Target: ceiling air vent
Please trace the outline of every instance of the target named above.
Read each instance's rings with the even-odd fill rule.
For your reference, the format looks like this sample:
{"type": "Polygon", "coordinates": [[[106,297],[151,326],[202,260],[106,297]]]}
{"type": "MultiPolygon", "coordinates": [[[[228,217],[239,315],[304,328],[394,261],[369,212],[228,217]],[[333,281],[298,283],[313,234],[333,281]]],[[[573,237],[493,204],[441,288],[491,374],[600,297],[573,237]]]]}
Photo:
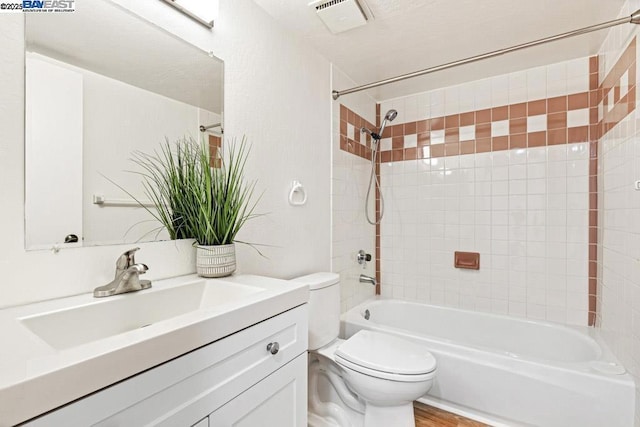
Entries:
{"type": "Polygon", "coordinates": [[[367,18],[357,0],[324,0],[326,1],[314,2],[312,4],[316,10],[318,16],[332,33],[340,33],[366,24],[367,18]]]}

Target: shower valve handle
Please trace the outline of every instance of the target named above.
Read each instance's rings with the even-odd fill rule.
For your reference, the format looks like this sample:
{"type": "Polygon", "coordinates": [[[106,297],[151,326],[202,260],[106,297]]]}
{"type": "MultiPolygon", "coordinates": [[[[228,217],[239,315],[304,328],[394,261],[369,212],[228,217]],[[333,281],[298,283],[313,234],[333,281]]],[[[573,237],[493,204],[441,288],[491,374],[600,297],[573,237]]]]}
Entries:
{"type": "Polygon", "coordinates": [[[367,254],[364,250],[359,250],[358,254],[357,255],[357,262],[362,265],[364,269],[366,266],[366,262],[370,262],[372,258],[371,254],[367,254]]]}

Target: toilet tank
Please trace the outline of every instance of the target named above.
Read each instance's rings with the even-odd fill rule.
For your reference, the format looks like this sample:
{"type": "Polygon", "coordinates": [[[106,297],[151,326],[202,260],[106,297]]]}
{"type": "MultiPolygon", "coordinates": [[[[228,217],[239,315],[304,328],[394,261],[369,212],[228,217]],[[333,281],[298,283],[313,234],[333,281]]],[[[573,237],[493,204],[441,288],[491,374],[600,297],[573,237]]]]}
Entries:
{"type": "Polygon", "coordinates": [[[309,350],[315,350],[329,343],[338,337],[340,322],[340,296],[339,275],[334,273],[315,273],[297,278],[291,280],[308,284],[310,289],[309,298],[309,350]]]}

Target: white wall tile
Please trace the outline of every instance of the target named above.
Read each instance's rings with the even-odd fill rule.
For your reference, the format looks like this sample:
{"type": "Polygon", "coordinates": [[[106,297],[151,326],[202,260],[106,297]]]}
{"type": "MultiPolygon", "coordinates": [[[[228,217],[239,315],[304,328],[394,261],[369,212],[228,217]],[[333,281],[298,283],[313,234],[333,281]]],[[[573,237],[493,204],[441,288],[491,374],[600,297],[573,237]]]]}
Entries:
{"type": "Polygon", "coordinates": [[[541,114],[543,115],[529,116],[527,118],[527,131],[532,132],[545,131],[547,128],[547,114],[541,114]]]}
{"type": "Polygon", "coordinates": [[[355,132],[354,125],[350,124],[347,124],[347,137],[350,139],[354,139],[355,135],[355,132]]]}
{"type": "Polygon", "coordinates": [[[503,120],[501,121],[493,121],[491,124],[491,136],[493,137],[504,136],[509,134],[509,121],[507,120],[503,120]]]}
{"type": "Polygon", "coordinates": [[[547,66],[547,98],[555,97],[565,95],[567,94],[567,64],[565,61],[560,63],[552,64],[547,66]]]}
{"type": "Polygon", "coordinates": [[[509,104],[509,80],[508,75],[499,75],[491,78],[491,99],[492,107],[495,107],[509,104]]]}
{"type": "Polygon", "coordinates": [[[417,135],[415,134],[411,134],[409,135],[405,135],[404,138],[404,148],[408,148],[417,147],[417,135]]]}
{"type": "Polygon", "coordinates": [[[546,67],[536,67],[538,68],[528,69],[527,72],[527,80],[528,100],[534,100],[543,99],[547,97],[546,90],[547,82],[546,67]]]}
{"type": "Polygon", "coordinates": [[[571,128],[572,127],[585,126],[589,126],[589,108],[584,108],[586,109],[571,110],[567,112],[567,127],[571,128]]]}
{"type": "Polygon", "coordinates": [[[445,95],[445,115],[455,114],[460,112],[460,107],[459,96],[460,86],[451,86],[444,89],[445,95]]]}
{"type": "MultiPolygon", "coordinates": [[[[406,97],[404,105],[404,115],[402,116],[403,122],[413,122],[419,120],[418,113],[418,96],[413,96],[411,97],[406,97]]],[[[395,118],[398,119],[398,117],[395,118]]]]}
{"type": "Polygon", "coordinates": [[[433,129],[430,134],[430,144],[432,145],[439,144],[443,144],[445,139],[445,131],[443,130],[437,130],[433,131],[433,129]]]}
{"type": "Polygon", "coordinates": [[[473,87],[475,108],[478,110],[490,108],[492,106],[491,99],[491,79],[482,79],[474,82],[473,87]]]}
{"type": "MultiPolygon", "coordinates": [[[[417,120],[422,120],[427,119],[431,117],[430,111],[430,92],[424,92],[416,95],[417,107],[417,120]]],[[[388,111],[382,109],[380,111],[388,111]]]]}
{"type": "Polygon", "coordinates": [[[566,84],[566,93],[571,94],[579,93],[588,92],[590,88],[589,85],[589,77],[588,73],[577,76],[572,76],[568,77],[566,84]]]}
{"type": "Polygon", "coordinates": [[[475,139],[475,125],[470,125],[468,126],[461,126],[459,131],[459,135],[460,141],[464,141],[471,140],[475,139]]]}
{"type": "Polygon", "coordinates": [[[623,74],[620,79],[620,96],[622,97],[628,93],[629,87],[629,74],[628,70],[623,73],[623,74]]]}
{"type": "Polygon", "coordinates": [[[473,82],[460,85],[459,98],[459,112],[461,113],[476,110],[475,103],[475,98],[474,87],[473,82]]]}
{"type": "Polygon", "coordinates": [[[579,58],[567,61],[567,75],[570,79],[570,77],[578,77],[590,74],[589,73],[589,57],[582,57],[584,58],[579,58]]]}

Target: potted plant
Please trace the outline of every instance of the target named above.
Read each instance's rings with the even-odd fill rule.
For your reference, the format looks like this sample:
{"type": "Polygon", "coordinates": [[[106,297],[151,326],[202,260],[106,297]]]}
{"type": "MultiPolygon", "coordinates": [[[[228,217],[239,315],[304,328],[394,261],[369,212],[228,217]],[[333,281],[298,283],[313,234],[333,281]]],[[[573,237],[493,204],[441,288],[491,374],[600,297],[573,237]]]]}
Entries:
{"type": "Polygon", "coordinates": [[[249,150],[244,137],[239,145],[233,142],[229,145],[228,155],[211,159],[209,148],[205,142],[199,143],[192,138],[184,138],[172,145],[167,139],[160,150],[152,155],[140,152],[134,152],[133,161],[143,169],[138,173],[142,176],[145,193],[156,209],[146,208],[167,230],[171,239],[194,238],[197,245],[197,273],[204,277],[221,277],[231,275],[236,270],[235,238],[245,222],[257,216],[254,211],[258,200],[253,201],[255,181],[248,183],[243,176],[249,150]]]}

